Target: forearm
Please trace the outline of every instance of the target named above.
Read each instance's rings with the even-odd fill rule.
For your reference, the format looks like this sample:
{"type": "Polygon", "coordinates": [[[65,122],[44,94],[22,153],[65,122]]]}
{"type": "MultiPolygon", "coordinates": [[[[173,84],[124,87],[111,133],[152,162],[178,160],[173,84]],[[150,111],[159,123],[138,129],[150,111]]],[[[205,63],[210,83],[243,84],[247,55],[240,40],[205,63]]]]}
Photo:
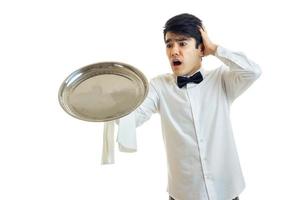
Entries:
{"type": "Polygon", "coordinates": [[[228,67],[229,67],[229,71],[234,72],[243,72],[245,76],[245,72],[249,72],[247,74],[256,79],[260,76],[261,72],[259,65],[258,65],[249,59],[241,52],[234,52],[227,49],[221,46],[218,46],[216,50],[214,55],[219,59],[228,67]]]}
{"type": "Polygon", "coordinates": [[[226,66],[222,68],[222,81],[224,89],[227,95],[231,102],[235,99],[247,89],[261,74],[261,70],[259,66],[255,63],[246,57],[243,53],[239,52],[233,52],[220,46],[216,50],[215,56],[221,60],[226,66]]]}

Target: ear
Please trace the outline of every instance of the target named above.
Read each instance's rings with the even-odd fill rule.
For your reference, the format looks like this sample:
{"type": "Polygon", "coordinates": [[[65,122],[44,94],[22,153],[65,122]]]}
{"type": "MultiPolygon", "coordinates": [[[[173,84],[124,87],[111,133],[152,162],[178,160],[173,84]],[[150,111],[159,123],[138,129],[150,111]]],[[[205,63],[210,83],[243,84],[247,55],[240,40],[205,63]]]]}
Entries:
{"type": "Polygon", "coordinates": [[[204,56],[204,46],[202,42],[201,45],[200,43],[198,47],[199,51],[199,56],[202,57],[204,56]]]}

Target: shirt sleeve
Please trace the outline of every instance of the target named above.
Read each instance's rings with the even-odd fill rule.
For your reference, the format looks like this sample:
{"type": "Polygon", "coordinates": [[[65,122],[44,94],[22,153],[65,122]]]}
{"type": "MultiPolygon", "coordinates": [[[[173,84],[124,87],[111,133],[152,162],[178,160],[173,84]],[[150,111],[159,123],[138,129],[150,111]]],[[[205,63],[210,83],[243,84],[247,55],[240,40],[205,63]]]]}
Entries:
{"type": "Polygon", "coordinates": [[[255,63],[246,57],[243,53],[239,52],[233,52],[220,46],[218,46],[215,56],[221,60],[225,65],[222,75],[222,81],[223,87],[231,103],[240,95],[257,79],[258,79],[261,74],[261,70],[259,66],[255,63]]]}
{"type": "Polygon", "coordinates": [[[148,120],[149,120],[152,115],[153,114],[158,112],[159,108],[159,98],[157,90],[155,89],[154,82],[150,80],[149,89],[147,96],[141,105],[134,111],[135,117],[136,127],[138,127],[148,120]]]}
{"type": "Polygon", "coordinates": [[[119,118],[118,134],[117,143],[118,141],[120,151],[129,152],[136,151],[137,147],[136,142],[136,127],[140,126],[145,122],[150,119],[150,118],[154,113],[158,112],[158,106],[159,98],[153,83],[154,82],[150,81],[149,88],[149,90],[147,96],[143,102],[138,108],[128,115],[120,119],[119,118]]]}
{"type": "MultiPolygon", "coordinates": [[[[129,114],[115,121],[118,126],[117,141],[119,146],[119,150],[123,152],[134,152],[137,150],[136,133],[136,128],[151,118],[152,114],[158,112],[159,97],[154,85],[153,81],[150,81],[149,90],[147,96],[143,102],[139,107],[129,114]]],[[[109,129],[104,129],[104,132],[102,158],[102,164],[110,164],[114,163],[114,149],[113,140],[108,138],[113,136],[113,128],[109,129]],[[109,134],[107,130],[110,130],[109,134]]],[[[112,125],[108,121],[104,126],[112,125]]]]}

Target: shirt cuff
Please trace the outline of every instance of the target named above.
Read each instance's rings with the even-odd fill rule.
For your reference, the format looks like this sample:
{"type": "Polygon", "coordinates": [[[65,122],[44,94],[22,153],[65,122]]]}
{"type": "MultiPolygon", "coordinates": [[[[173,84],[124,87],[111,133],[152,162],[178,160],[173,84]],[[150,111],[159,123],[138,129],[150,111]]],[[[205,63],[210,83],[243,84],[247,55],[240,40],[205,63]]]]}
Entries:
{"type": "Polygon", "coordinates": [[[227,50],[223,47],[219,45],[218,45],[214,55],[217,57],[224,57],[225,56],[226,58],[226,52],[229,50],[227,50]]]}

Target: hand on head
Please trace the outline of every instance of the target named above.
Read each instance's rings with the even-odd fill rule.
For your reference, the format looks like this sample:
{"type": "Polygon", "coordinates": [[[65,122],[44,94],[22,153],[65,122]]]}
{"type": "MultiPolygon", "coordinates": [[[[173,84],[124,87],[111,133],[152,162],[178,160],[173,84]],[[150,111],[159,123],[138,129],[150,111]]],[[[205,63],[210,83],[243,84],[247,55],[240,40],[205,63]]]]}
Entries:
{"type": "Polygon", "coordinates": [[[201,34],[203,42],[202,47],[203,52],[203,56],[214,55],[216,51],[217,47],[217,45],[210,40],[207,33],[206,29],[203,27],[199,27],[199,30],[201,34]]]}

